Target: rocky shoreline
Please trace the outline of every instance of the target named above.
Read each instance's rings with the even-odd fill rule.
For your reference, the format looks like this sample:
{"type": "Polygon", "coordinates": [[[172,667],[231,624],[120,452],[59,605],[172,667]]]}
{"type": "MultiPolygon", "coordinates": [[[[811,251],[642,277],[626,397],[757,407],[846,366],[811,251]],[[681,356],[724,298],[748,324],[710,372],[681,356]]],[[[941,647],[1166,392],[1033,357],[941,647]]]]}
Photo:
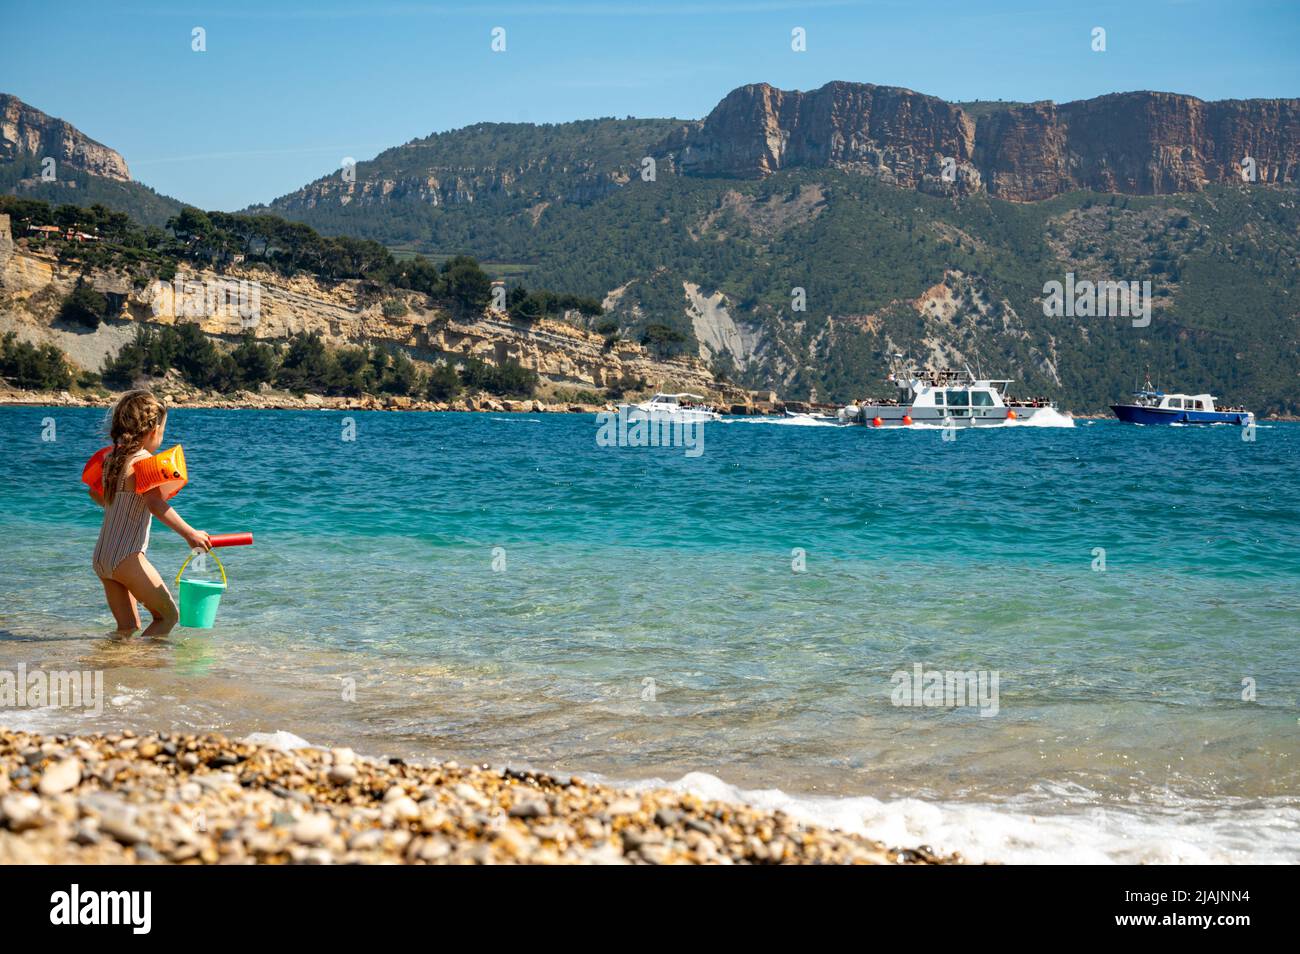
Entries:
{"type": "Polygon", "coordinates": [[[418,863],[519,864],[961,864],[960,856],[938,857],[927,848],[894,849],[862,837],[796,822],[785,814],[663,790],[630,792],[576,778],[447,762],[422,765],[360,757],[348,749],[283,748],[215,735],[117,733],[69,737],[0,730],[0,864],[247,864],[418,863]]]}
{"type": "MultiPolygon", "coordinates": [[[[435,402],[403,396],[384,396],[364,395],[356,397],[332,396],[309,393],[299,396],[284,391],[241,391],[228,395],[197,391],[175,391],[154,387],[155,392],[164,403],[172,407],[270,410],[358,410],[519,412],[534,413],[596,413],[614,406],[549,401],[531,399],[515,400],[482,395],[463,397],[450,402],[435,402]]],[[[112,408],[121,393],[98,394],[87,392],[76,394],[66,391],[22,391],[0,387],[0,406],[91,407],[112,408]]]]}

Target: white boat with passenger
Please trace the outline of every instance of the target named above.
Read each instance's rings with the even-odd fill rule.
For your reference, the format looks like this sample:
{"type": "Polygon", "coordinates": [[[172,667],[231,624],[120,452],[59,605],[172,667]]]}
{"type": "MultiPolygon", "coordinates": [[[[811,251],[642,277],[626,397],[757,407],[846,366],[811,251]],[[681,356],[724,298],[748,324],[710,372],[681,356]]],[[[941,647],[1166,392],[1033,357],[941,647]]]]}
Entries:
{"type": "Polygon", "coordinates": [[[665,421],[689,423],[721,420],[721,415],[707,403],[707,399],[700,395],[683,392],[681,393],[657,393],[648,401],[632,404],[621,404],[617,406],[620,413],[629,416],[636,413],[644,415],[646,419],[653,421],[665,421]]]}
{"type": "Polygon", "coordinates": [[[1006,390],[1012,379],[988,379],[979,376],[966,365],[962,370],[917,368],[898,353],[891,357],[891,372],[887,378],[897,388],[897,398],[850,404],[839,411],[839,418],[845,422],[874,426],[905,426],[916,424],[965,427],[999,425],[1014,421],[1024,422],[1043,412],[1058,414],[1055,403],[1045,399],[1013,400],[1007,397],[1006,390]]]}

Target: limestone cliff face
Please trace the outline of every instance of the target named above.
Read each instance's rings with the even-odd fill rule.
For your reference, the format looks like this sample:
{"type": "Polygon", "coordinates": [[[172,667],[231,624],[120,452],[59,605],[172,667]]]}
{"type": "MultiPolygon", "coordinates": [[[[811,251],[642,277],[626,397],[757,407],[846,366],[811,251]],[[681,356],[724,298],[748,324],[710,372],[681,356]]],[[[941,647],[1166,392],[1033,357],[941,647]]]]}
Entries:
{"type": "MultiPolygon", "coordinates": [[[[401,203],[446,206],[472,203],[493,196],[531,195],[536,191],[520,181],[531,175],[544,174],[544,162],[508,167],[464,167],[428,166],[415,175],[371,176],[367,166],[359,167],[358,174],[349,180],[340,172],[313,182],[296,192],[276,200],[273,204],[275,211],[293,212],[328,204],[374,206],[401,203]]],[[[563,189],[553,197],[576,202],[592,202],[614,191],[629,180],[627,174],[615,171],[608,172],[563,170],[566,179],[563,189]]]]}
{"type": "Polygon", "coordinates": [[[1138,195],[1198,191],[1210,183],[1241,181],[1244,158],[1254,159],[1257,182],[1295,182],[1300,174],[1300,99],[1203,101],[1191,96],[1152,92],[1123,93],[1063,104],[1044,102],[994,109],[975,121],[959,106],[904,89],[838,82],[810,92],[787,92],[761,83],[733,90],[702,122],[684,125],[660,145],[684,175],[759,177],[791,167],[833,167],[867,174],[901,186],[939,193],[986,191],[1013,201],[1035,201],[1078,188],[1138,195]]]}
{"type": "Polygon", "coordinates": [[[220,275],[206,271],[181,271],[181,284],[156,282],[139,287],[127,275],[98,270],[87,276],[94,288],[106,294],[121,313],[93,332],[59,327],[56,317],[59,306],[81,275],[80,268],[9,245],[0,245],[0,333],[14,330],[25,340],[55,343],[77,364],[93,371],[133,335],[137,323],[160,325],[194,321],[209,336],[231,340],[249,330],[260,340],[282,341],[299,332],[315,333],[334,344],[387,344],[404,348],[417,363],[447,360],[457,363],[474,356],[493,365],[512,359],[536,371],[544,384],[575,389],[599,390],[614,384],[645,381],[648,387],[693,391],[735,400],[731,390],[717,384],[703,362],[693,357],[658,360],[636,342],[620,341],[606,349],[603,337],[563,322],[544,320],[523,325],[494,310],[463,320],[453,320],[444,313],[423,308],[423,297],[406,292],[407,314],[393,319],[382,314],[382,302],[366,296],[359,282],[323,283],[308,277],[284,278],[262,270],[230,271],[220,275]],[[194,299],[186,289],[242,280],[257,283],[257,293],[245,302],[257,301],[256,320],[250,321],[234,295],[192,312],[185,305],[194,299]]]}
{"type": "MultiPolygon", "coordinates": [[[[131,177],[126,163],[120,154],[83,134],[69,123],[52,117],[11,95],[0,93],[0,160],[13,160],[21,156],[40,158],[53,157],[61,168],[65,164],[73,170],[113,180],[129,182],[131,177]]],[[[64,173],[56,166],[60,179],[65,178],[64,173]]]]}
{"type": "Polygon", "coordinates": [[[661,146],[683,174],[759,177],[790,167],[835,167],[864,173],[904,187],[946,191],[945,186],[968,191],[978,187],[979,175],[970,162],[974,145],[975,124],[961,109],[939,99],[904,89],[836,81],[810,93],[782,91],[764,83],[745,86],[731,92],[702,122],[685,125],[661,146]],[[947,178],[943,177],[945,157],[952,160],[947,178]]]}
{"type": "Polygon", "coordinates": [[[14,253],[14,243],[12,237],[10,216],[6,214],[0,214],[0,274],[4,271],[14,253]]]}
{"type": "Polygon", "coordinates": [[[979,121],[976,138],[976,161],[983,171],[990,193],[1014,200],[1037,200],[1073,189],[1149,195],[1199,191],[1210,183],[1241,181],[1243,159],[1254,158],[1256,182],[1295,182],[1300,164],[1300,100],[1262,100],[1205,102],[1190,96],[1140,91],[1063,104],[1037,103],[993,114],[979,121]]]}

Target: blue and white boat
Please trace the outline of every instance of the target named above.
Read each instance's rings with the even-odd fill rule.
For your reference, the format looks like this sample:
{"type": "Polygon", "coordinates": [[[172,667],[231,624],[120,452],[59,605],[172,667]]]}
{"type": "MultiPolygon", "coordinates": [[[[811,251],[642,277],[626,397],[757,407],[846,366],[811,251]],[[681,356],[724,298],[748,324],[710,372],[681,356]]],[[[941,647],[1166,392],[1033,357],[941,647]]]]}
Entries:
{"type": "Polygon", "coordinates": [[[1111,409],[1121,422],[1149,425],[1224,424],[1243,426],[1254,423],[1254,414],[1243,408],[1231,407],[1217,408],[1214,396],[1207,393],[1197,394],[1169,393],[1152,389],[1148,383],[1147,387],[1134,393],[1134,403],[1112,405],[1111,409]]]}

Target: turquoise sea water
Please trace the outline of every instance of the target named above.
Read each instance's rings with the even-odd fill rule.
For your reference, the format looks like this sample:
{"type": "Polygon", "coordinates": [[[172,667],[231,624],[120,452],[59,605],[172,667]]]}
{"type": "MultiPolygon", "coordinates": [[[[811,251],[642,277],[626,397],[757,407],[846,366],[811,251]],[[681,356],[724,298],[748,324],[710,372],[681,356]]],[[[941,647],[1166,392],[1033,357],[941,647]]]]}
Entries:
{"type": "MultiPolygon", "coordinates": [[[[99,717],[72,710],[0,710],[0,721],[50,730],[134,727],[287,732],[368,752],[518,764],[629,780],[662,779],[717,794],[737,794],[883,837],[1003,860],[1300,860],[1300,425],[1261,425],[1250,443],[1238,428],[1137,428],[1105,422],[958,432],[821,427],[741,419],[706,425],[704,454],[690,459],[678,448],[599,448],[592,416],[174,410],[166,443],[184,443],[192,481],[173,502],[190,523],[213,532],[253,530],[256,546],[221,551],[232,583],[213,631],[178,630],[168,642],[116,641],[90,562],[100,515],[77,483],[83,461],[102,444],[103,410],[0,408],[0,435],[9,454],[0,491],[0,667],[103,669],[111,701],[99,717]],[[997,708],[896,706],[894,673],[922,670],[997,673],[997,708]],[[53,417],[58,440],[42,441],[43,419],[53,417]]],[[[173,577],[186,553],[180,540],[157,523],[149,556],[173,577]]]]}

